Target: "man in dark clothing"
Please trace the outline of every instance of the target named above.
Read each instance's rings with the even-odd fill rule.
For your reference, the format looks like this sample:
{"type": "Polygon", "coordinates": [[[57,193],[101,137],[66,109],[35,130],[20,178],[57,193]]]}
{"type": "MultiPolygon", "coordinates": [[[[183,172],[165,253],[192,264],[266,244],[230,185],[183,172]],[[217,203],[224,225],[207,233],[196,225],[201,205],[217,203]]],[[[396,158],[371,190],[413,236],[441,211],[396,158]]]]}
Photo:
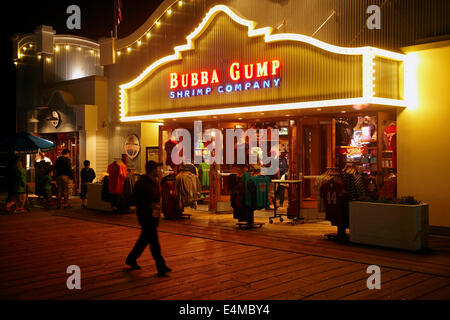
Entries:
{"type": "Polygon", "coordinates": [[[146,174],[142,176],[136,183],[134,188],[133,195],[136,207],[138,221],[141,226],[141,234],[134,247],[126,259],[126,263],[134,269],[141,269],[136,261],[141,255],[149,243],[150,249],[156,264],[158,272],[158,276],[164,276],[167,272],[172,271],[166,265],[161,253],[157,232],[157,228],[160,212],[160,193],[158,181],[159,172],[157,168],[163,164],[152,161],[146,163],[146,174]]]}
{"type": "Polygon", "coordinates": [[[73,174],[70,158],[70,152],[67,148],[62,151],[62,156],[58,157],[55,163],[55,178],[57,186],[58,194],[58,208],[62,207],[61,206],[61,198],[64,198],[64,208],[71,208],[68,204],[69,193],[72,188],[73,174]]]}
{"type": "Polygon", "coordinates": [[[85,160],[83,164],[84,164],[84,168],[82,169],[80,173],[81,181],[81,188],[80,197],[82,201],[82,205],[80,205],[84,208],[87,208],[86,203],[87,205],[87,185],[88,183],[92,183],[96,176],[95,171],[90,166],[90,162],[89,160],[85,160]]]}

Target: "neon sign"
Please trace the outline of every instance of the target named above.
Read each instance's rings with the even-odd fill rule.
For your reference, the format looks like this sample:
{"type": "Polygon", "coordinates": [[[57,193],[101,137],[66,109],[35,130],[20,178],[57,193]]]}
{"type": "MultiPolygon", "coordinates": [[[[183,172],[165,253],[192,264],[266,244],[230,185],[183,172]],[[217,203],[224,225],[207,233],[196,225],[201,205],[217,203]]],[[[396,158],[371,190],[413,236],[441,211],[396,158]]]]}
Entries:
{"type": "Polygon", "coordinates": [[[230,64],[227,74],[229,79],[227,83],[221,84],[221,78],[220,74],[217,70],[196,72],[180,74],[178,73],[170,73],[169,78],[169,86],[170,90],[169,95],[170,99],[191,97],[195,96],[208,95],[213,92],[213,85],[217,85],[214,91],[220,94],[233,92],[279,87],[281,78],[279,77],[281,66],[281,62],[275,59],[274,60],[245,64],[243,65],[239,62],[234,62],[230,64]]]}

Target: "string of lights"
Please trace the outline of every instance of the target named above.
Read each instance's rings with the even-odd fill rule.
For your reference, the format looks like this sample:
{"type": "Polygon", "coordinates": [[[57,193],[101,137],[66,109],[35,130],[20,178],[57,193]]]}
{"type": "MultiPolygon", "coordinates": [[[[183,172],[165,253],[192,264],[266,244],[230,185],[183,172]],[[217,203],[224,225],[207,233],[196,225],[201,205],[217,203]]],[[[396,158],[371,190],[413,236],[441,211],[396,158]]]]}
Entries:
{"type": "Polygon", "coordinates": [[[152,31],[156,28],[160,27],[164,16],[171,16],[176,8],[181,8],[184,4],[184,2],[180,0],[176,1],[174,1],[154,22],[148,30],[137,40],[130,45],[119,48],[116,51],[116,57],[120,57],[122,53],[122,50],[126,52],[126,53],[130,53],[133,51],[133,47],[135,47],[140,48],[144,41],[145,41],[150,39],[152,35],[152,31]]]}

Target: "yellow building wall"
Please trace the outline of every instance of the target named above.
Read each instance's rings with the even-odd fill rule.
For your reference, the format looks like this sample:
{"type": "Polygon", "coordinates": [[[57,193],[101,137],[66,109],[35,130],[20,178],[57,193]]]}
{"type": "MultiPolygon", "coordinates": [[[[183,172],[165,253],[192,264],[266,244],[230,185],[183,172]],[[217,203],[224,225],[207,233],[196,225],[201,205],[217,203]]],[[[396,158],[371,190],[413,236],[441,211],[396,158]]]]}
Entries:
{"type": "Polygon", "coordinates": [[[413,91],[405,98],[410,99],[410,106],[406,109],[398,112],[397,118],[398,142],[398,196],[414,195],[417,199],[429,204],[429,226],[450,227],[450,143],[449,139],[450,129],[450,42],[440,43],[440,47],[432,46],[404,48],[408,55],[408,61],[412,61],[405,77],[409,87],[413,91]]]}
{"type": "Polygon", "coordinates": [[[141,125],[141,138],[140,136],[141,142],[141,170],[143,174],[145,170],[146,152],[146,147],[153,147],[158,146],[159,142],[159,128],[158,124],[154,123],[142,122],[141,125]]]}

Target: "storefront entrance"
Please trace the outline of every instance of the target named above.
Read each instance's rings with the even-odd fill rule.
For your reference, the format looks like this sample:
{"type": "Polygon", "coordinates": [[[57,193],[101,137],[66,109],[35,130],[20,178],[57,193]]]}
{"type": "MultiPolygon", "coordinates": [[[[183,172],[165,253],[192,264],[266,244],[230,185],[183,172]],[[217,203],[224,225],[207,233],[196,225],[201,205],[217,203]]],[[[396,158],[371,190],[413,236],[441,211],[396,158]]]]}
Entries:
{"type": "Polygon", "coordinates": [[[79,195],[79,174],[80,170],[79,165],[79,137],[78,132],[72,132],[70,133],[58,133],[40,134],[41,137],[50,141],[54,143],[56,147],[53,151],[47,152],[46,155],[52,162],[54,164],[57,158],[62,155],[62,151],[65,149],[70,149],[70,158],[72,166],[74,177],[73,185],[74,187],[72,195],[79,195]]]}
{"type": "MultiPolygon", "coordinates": [[[[280,170],[269,178],[279,180],[286,169],[286,179],[292,180],[301,179],[300,200],[296,188],[285,188],[283,196],[284,200],[283,207],[288,211],[296,212],[298,204],[319,220],[319,202],[320,198],[319,189],[322,179],[332,167],[339,171],[352,167],[363,177],[366,194],[393,199],[396,195],[396,111],[389,111],[345,112],[345,113],[298,117],[287,119],[243,119],[236,122],[230,121],[214,121],[202,122],[202,135],[210,129],[218,129],[223,135],[223,145],[224,163],[227,151],[226,130],[271,129],[279,130],[279,144],[276,157],[280,160],[280,170]],[[281,162],[286,161],[287,169],[281,162]]],[[[201,191],[200,204],[205,204],[210,212],[221,213],[231,213],[233,209],[230,204],[234,178],[253,168],[247,163],[237,165],[235,148],[234,152],[235,163],[209,164],[194,163],[195,155],[200,156],[207,154],[208,145],[215,142],[214,136],[210,141],[201,140],[196,144],[191,140],[191,159],[185,159],[185,163],[193,164],[201,181],[201,191]],[[200,178],[207,172],[209,177],[200,178]]],[[[177,167],[172,166],[168,156],[178,142],[174,132],[178,128],[186,129],[194,138],[194,121],[182,123],[160,126],[159,137],[159,149],[160,161],[164,163],[164,175],[176,173],[177,167]]],[[[272,209],[275,190],[275,186],[271,185],[269,199],[272,209]]],[[[277,193],[277,206],[280,206],[280,193],[277,193]]],[[[261,150],[246,150],[248,155],[261,150]]],[[[236,149],[237,137],[233,144],[236,149]]],[[[268,138],[269,151],[271,142],[268,138]]]]}

